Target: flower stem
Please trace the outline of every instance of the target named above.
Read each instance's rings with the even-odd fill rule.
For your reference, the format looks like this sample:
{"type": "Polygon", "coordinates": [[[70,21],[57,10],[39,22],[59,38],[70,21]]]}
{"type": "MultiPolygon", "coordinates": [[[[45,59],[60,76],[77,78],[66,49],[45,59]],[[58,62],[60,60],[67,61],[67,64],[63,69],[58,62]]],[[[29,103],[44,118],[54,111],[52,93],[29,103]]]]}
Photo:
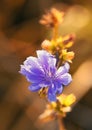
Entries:
{"type": "Polygon", "coordinates": [[[55,42],[58,36],[58,25],[56,25],[53,29],[53,38],[55,42]]]}
{"type": "Polygon", "coordinates": [[[59,118],[58,121],[59,126],[59,130],[66,130],[63,122],[63,118],[59,118]]]}

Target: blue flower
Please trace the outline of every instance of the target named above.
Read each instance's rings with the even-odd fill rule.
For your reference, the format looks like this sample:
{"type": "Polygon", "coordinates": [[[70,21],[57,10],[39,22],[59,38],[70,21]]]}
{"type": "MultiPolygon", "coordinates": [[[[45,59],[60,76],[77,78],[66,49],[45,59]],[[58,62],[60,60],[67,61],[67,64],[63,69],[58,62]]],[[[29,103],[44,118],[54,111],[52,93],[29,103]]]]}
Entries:
{"type": "Polygon", "coordinates": [[[58,69],[56,66],[56,58],[52,55],[46,51],[44,50],[38,50],[37,52],[37,56],[38,58],[30,56],[31,57],[29,57],[25,60],[23,65],[21,65],[21,68],[20,73],[24,75],[25,77],[26,75],[26,79],[32,84],[29,87],[30,90],[33,91],[38,91],[43,88],[47,88],[48,92],[47,90],[47,96],[49,101],[56,101],[56,96],[57,94],[61,94],[63,90],[63,87],[67,85],[71,82],[72,79],[70,74],[68,72],[70,67],[68,63],[65,63],[62,67],[61,65],[58,69]]]}

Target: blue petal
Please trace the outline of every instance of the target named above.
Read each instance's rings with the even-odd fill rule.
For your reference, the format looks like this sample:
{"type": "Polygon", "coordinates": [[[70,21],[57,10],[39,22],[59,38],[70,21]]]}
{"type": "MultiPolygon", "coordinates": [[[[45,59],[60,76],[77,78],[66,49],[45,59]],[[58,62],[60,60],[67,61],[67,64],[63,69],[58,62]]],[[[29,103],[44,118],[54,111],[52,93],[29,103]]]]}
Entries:
{"type": "Polygon", "coordinates": [[[33,68],[34,70],[37,69],[41,71],[39,72],[44,72],[43,68],[38,59],[34,57],[31,56],[29,57],[24,61],[24,65],[25,67],[29,67],[29,71],[30,69],[32,71],[33,68]]]}
{"type": "Polygon", "coordinates": [[[58,87],[53,83],[51,84],[50,84],[49,88],[49,92],[54,93],[56,93],[57,89],[56,87],[58,87]]]}
{"type": "Polygon", "coordinates": [[[25,66],[22,65],[21,68],[20,73],[26,76],[26,77],[29,82],[33,82],[38,83],[44,80],[43,75],[42,75],[38,73],[33,73],[27,70],[26,70],[25,66]]]}
{"type": "Polygon", "coordinates": [[[57,94],[61,94],[63,90],[63,87],[60,79],[56,79],[58,80],[54,81],[54,84],[56,88],[56,92],[57,94]]]}
{"type": "Polygon", "coordinates": [[[63,86],[61,84],[60,88],[57,88],[57,94],[61,94],[63,90],[63,86]]]}
{"type": "Polygon", "coordinates": [[[52,93],[48,92],[48,99],[50,102],[54,102],[58,99],[56,99],[56,95],[52,93]]]}
{"type": "Polygon", "coordinates": [[[36,84],[31,84],[33,85],[29,86],[29,90],[32,91],[36,92],[37,91],[41,89],[41,87],[40,86],[36,84]]]}
{"type": "Polygon", "coordinates": [[[24,65],[28,66],[28,65],[32,67],[36,67],[39,66],[39,63],[37,58],[35,57],[29,56],[31,57],[29,57],[24,61],[24,65]]]}
{"type": "Polygon", "coordinates": [[[64,66],[59,67],[56,73],[56,77],[59,77],[60,75],[64,75],[63,74],[68,72],[70,67],[68,63],[66,62],[64,65],[64,66]]]}
{"type": "Polygon", "coordinates": [[[67,72],[69,71],[70,67],[69,63],[66,62],[64,65],[65,68],[67,72]]]}
{"type": "Polygon", "coordinates": [[[19,74],[20,73],[24,75],[26,75],[25,68],[24,70],[24,65],[21,65],[20,68],[19,74]]]}
{"type": "Polygon", "coordinates": [[[50,87],[49,85],[48,94],[48,100],[51,101],[56,101],[56,94],[57,90],[56,92],[56,86],[53,84],[52,83],[50,87]]]}
{"type": "Polygon", "coordinates": [[[53,69],[53,71],[56,66],[56,58],[52,55],[46,51],[44,50],[38,50],[37,53],[38,58],[44,69],[50,71],[50,69],[53,69]]]}
{"type": "Polygon", "coordinates": [[[45,76],[45,74],[40,68],[36,68],[32,67],[30,70],[30,74],[31,73],[35,75],[37,75],[43,77],[45,76]]]}
{"type": "Polygon", "coordinates": [[[72,80],[72,78],[70,74],[68,73],[64,73],[66,74],[62,75],[60,79],[61,79],[61,83],[64,85],[68,85],[72,80]]]}

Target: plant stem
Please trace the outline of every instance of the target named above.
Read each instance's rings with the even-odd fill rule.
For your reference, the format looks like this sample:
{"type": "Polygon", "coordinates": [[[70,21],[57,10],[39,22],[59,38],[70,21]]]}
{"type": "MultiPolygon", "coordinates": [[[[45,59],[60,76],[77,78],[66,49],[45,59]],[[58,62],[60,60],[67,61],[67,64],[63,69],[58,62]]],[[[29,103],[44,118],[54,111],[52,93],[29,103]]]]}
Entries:
{"type": "Polygon", "coordinates": [[[53,29],[53,39],[56,40],[58,36],[58,25],[56,25],[53,29]]]}
{"type": "Polygon", "coordinates": [[[63,122],[63,118],[59,118],[58,121],[59,126],[59,130],[66,130],[63,122]]]}

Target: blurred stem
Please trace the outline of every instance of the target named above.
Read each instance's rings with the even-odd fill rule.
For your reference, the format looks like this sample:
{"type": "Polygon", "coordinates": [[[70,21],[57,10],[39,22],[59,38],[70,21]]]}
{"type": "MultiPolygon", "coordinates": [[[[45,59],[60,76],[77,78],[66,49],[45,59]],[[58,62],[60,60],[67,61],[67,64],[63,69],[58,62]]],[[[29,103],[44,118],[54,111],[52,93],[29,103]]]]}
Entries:
{"type": "Polygon", "coordinates": [[[59,118],[58,121],[59,126],[59,130],[66,130],[63,122],[63,118],[59,118]]]}
{"type": "Polygon", "coordinates": [[[58,36],[58,25],[54,25],[56,26],[53,28],[53,38],[56,42],[56,40],[58,36]]]}
{"type": "Polygon", "coordinates": [[[62,64],[62,60],[61,62],[60,58],[57,64],[57,68],[59,68],[62,64]]]}

